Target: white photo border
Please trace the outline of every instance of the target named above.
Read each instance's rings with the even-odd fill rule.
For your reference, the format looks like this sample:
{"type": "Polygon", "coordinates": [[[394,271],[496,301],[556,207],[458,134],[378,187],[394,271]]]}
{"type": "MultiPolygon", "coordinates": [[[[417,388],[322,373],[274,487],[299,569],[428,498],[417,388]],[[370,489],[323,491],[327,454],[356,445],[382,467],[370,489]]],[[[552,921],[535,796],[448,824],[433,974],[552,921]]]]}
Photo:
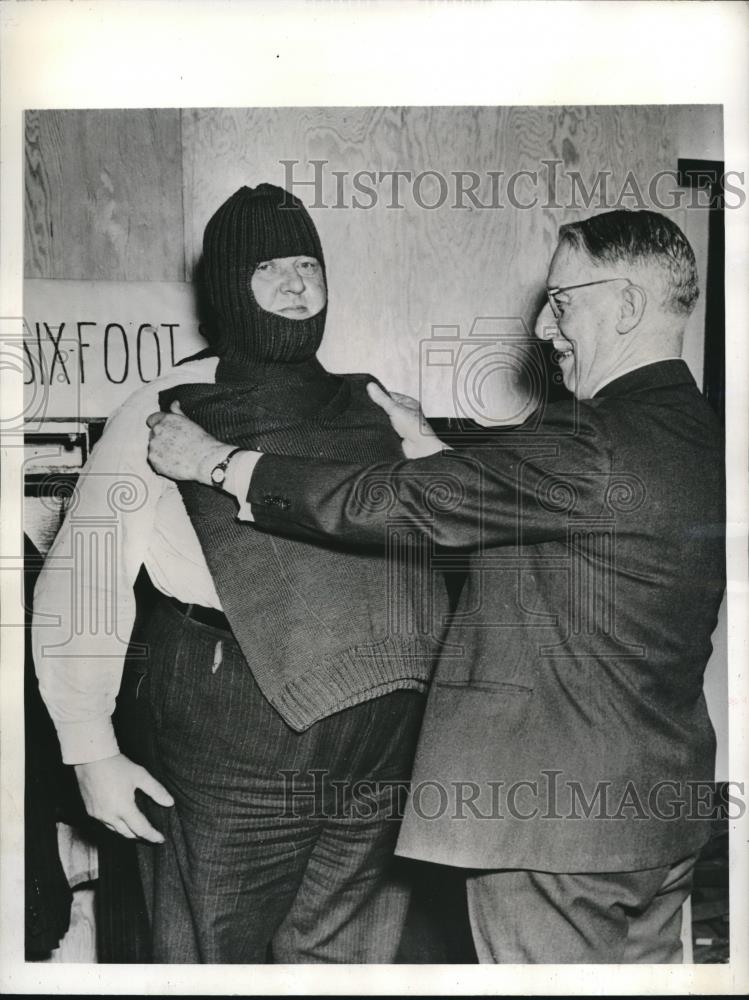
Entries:
{"type": "MultiPolygon", "coordinates": [[[[218,107],[346,105],[722,104],[724,111],[726,168],[746,173],[749,166],[748,7],[728,2],[479,2],[387,0],[376,2],[217,0],[209,4],[166,0],[30,0],[0,4],[1,41],[0,204],[4,235],[0,247],[0,336],[7,336],[22,313],[23,241],[23,111],[30,108],[218,107]]],[[[3,629],[0,673],[2,824],[0,859],[0,983],[6,992],[102,994],[600,994],[743,993],[749,988],[747,948],[749,888],[747,816],[733,824],[731,842],[731,963],[725,966],[638,967],[546,966],[221,967],[49,965],[23,962],[23,745],[21,724],[23,639],[22,629],[3,629]]],[[[746,206],[726,213],[726,351],[730,719],[732,780],[747,782],[747,465],[747,423],[749,216],[746,206]]],[[[6,558],[19,552],[21,522],[19,504],[22,448],[3,447],[0,549],[6,558]]],[[[17,376],[2,371],[1,416],[21,412],[22,387],[17,376]]],[[[17,577],[0,573],[0,598],[6,611],[18,600],[17,577]]]]}

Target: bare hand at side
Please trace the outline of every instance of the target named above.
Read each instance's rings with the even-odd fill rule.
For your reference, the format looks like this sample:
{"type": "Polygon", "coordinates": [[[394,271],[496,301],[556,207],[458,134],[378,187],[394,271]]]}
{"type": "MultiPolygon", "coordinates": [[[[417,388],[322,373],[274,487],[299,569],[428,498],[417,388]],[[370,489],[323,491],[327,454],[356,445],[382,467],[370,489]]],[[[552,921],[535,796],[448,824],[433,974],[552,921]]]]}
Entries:
{"type": "Polygon", "coordinates": [[[84,804],[89,815],[103,823],[107,828],[129,839],[139,838],[158,844],[165,842],[163,836],[150,823],[137,806],[135,800],[135,790],[139,788],[161,806],[174,806],[174,800],[167,790],[145,769],[122,754],[113,757],[74,766],[84,804]]]}

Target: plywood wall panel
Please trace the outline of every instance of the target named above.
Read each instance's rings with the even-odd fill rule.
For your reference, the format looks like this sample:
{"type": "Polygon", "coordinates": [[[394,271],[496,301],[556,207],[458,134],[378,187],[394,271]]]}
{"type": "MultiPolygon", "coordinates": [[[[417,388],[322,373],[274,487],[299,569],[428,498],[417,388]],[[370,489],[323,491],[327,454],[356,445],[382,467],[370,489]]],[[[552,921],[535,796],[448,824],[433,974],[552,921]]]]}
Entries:
{"type": "Polygon", "coordinates": [[[63,165],[60,153],[64,142],[61,116],[59,113],[30,111],[25,115],[25,202],[24,225],[24,272],[26,277],[47,277],[62,276],[61,244],[63,196],[63,165]],[[55,242],[55,229],[59,235],[55,242]]]}
{"type": "MultiPolygon", "coordinates": [[[[330,289],[329,323],[322,358],[340,370],[372,369],[394,387],[412,392],[418,384],[419,340],[429,336],[433,325],[457,324],[465,333],[477,315],[519,316],[532,323],[559,225],[601,208],[600,203],[570,205],[570,171],[577,171],[586,190],[595,192],[594,179],[606,171],[608,197],[615,197],[631,171],[645,190],[655,171],[676,168],[678,119],[669,108],[582,108],[363,108],[210,109],[183,112],[186,272],[190,274],[199,255],[203,229],[213,210],[241,184],[287,183],[283,160],[297,160],[295,179],[313,178],[312,160],[325,160],[323,206],[316,206],[313,186],[295,187],[318,225],[327,259],[330,289]],[[401,208],[392,208],[390,181],[376,183],[377,204],[364,210],[352,207],[352,174],[361,171],[438,171],[447,181],[450,196],[434,210],[416,204],[413,184],[402,181],[401,208]],[[454,173],[474,170],[482,179],[476,194],[482,204],[492,203],[490,172],[499,172],[497,207],[477,208],[464,196],[462,208],[456,205],[454,173]],[[516,206],[509,204],[508,178],[522,169],[538,173],[538,180],[520,177],[515,186],[516,206]],[[335,171],[345,171],[343,207],[338,207],[335,171]],[[551,200],[546,195],[546,170],[560,174],[551,200]],[[541,161],[561,161],[548,169],[541,161]]],[[[440,201],[439,181],[425,177],[419,194],[426,205],[440,201]]]]}
{"type": "MultiPolygon", "coordinates": [[[[318,225],[327,257],[330,288],[329,324],[322,359],[337,370],[372,369],[396,388],[414,392],[418,384],[419,344],[436,325],[458,325],[464,334],[477,316],[519,316],[530,326],[541,298],[544,274],[561,223],[590,214],[614,200],[629,177],[645,192],[657,171],[674,169],[679,155],[695,155],[695,149],[684,150],[685,109],[660,107],[480,107],[476,108],[286,108],[30,112],[27,116],[26,274],[31,277],[131,280],[190,280],[199,254],[203,229],[214,209],[240,185],[268,181],[289,186],[284,160],[296,160],[293,178],[307,181],[314,176],[313,160],[324,160],[321,204],[315,204],[316,189],[299,184],[296,189],[318,225]],[[440,174],[449,191],[444,203],[433,209],[418,204],[413,178],[427,170],[440,174]],[[362,171],[375,172],[376,205],[355,209],[353,176],[362,171]],[[477,174],[479,208],[459,192],[458,171],[477,174]],[[392,207],[392,180],[382,172],[411,171],[400,187],[400,208],[392,207]],[[576,171],[581,181],[574,202],[571,177],[576,171]],[[592,192],[592,205],[580,198],[583,191],[592,192]],[[343,173],[339,195],[335,170],[343,173]],[[515,175],[515,205],[509,184],[515,175]]],[[[425,206],[440,201],[440,180],[432,175],[424,177],[418,193],[425,206]]],[[[719,115],[711,108],[704,115],[706,127],[719,115]]],[[[673,216],[684,225],[684,211],[673,216]]]]}
{"type": "Polygon", "coordinates": [[[26,189],[25,272],[27,277],[117,280],[184,280],[182,151],[178,110],[109,110],[105,111],[30,111],[26,117],[26,189]]]}

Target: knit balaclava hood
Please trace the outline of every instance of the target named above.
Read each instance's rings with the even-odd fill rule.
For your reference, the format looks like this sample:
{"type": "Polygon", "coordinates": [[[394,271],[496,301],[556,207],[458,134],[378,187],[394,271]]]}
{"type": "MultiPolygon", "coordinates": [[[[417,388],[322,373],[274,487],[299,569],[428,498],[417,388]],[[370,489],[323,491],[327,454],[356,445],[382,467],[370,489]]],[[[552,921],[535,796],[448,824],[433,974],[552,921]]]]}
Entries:
{"type": "Polygon", "coordinates": [[[242,381],[265,367],[281,364],[297,365],[315,357],[324,333],[326,307],[313,317],[298,320],[271,313],[259,306],[251,290],[251,279],[257,264],[271,259],[303,255],[317,258],[325,273],[322,249],[315,226],[303,205],[296,197],[274,185],[263,183],[254,188],[243,186],[220,206],[207,224],[203,245],[203,275],[208,298],[215,315],[212,345],[220,359],[216,381],[242,381]]]}

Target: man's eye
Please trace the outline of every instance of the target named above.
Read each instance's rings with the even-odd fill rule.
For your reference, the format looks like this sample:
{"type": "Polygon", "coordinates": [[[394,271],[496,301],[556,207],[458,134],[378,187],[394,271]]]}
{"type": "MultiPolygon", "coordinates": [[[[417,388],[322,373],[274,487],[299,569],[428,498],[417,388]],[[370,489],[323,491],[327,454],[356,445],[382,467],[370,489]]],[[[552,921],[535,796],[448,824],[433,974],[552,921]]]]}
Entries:
{"type": "Polygon", "coordinates": [[[262,262],[256,265],[255,272],[256,274],[258,272],[265,273],[269,272],[272,268],[272,262],[262,262]]]}
{"type": "Polygon", "coordinates": [[[310,273],[317,271],[319,264],[315,261],[301,261],[298,265],[299,269],[306,271],[310,273]]]}

